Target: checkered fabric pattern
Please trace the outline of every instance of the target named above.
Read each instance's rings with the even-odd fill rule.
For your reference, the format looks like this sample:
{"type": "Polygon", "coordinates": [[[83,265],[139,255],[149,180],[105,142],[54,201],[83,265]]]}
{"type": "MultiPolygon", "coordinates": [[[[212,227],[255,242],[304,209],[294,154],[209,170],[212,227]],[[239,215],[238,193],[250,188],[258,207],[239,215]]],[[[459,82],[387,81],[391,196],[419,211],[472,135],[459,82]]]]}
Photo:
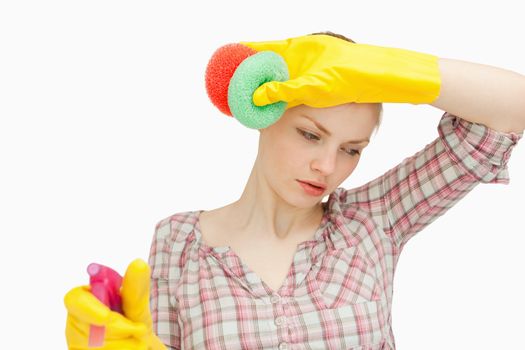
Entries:
{"type": "Polygon", "coordinates": [[[149,261],[152,271],[150,302],[155,332],[169,349],[354,349],[363,350],[396,349],[391,324],[391,312],[394,272],[400,253],[408,240],[444,213],[480,183],[509,183],[507,164],[512,150],[523,134],[498,132],[483,125],[467,121],[445,112],[438,125],[438,136],[434,141],[381,176],[357,188],[351,189],[337,188],[325,203],[323,219],[313,239],[299,244],[284,284],[277,290],[272,290],[228,247],[209,247],[202,239],[199,221],[200,210],[174,214],[157,223],[152,244],[149,261]]]}

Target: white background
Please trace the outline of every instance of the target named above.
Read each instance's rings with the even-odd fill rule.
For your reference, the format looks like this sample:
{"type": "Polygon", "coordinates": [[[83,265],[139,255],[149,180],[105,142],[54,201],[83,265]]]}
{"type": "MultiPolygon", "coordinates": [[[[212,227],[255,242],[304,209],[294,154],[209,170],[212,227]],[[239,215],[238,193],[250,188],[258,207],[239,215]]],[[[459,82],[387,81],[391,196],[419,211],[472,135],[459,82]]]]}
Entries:
{"type": "MultiPolygon", "coordinates": [[[[94,261],[106,264],[123,273],[128,263],[136,257],[147,259],[155,223],[180,211],[217,208],[236,200],[241,194],[256,156],[258,133],[220,113],[207,98],[204,85],[204,69],[213,51],[226,43],[283,39],[325,30],[341,33],[360,43],[397,47],[505,68],[525,74],[522,3],[512,0],[482,3],[478,1],[240,1],[236,2],[114,1],[17,1],[3,1],[0,6],[0,189],[1,334],[0,347],[66,349],[64,295],[71,287],[87,283],[86,265],[94,261]]],[[[406,246],[398,263],[394,287],[393,326],[398,350],[522,348],[525,307],[522,198],[525,191],[525,146],[518,143],[509,162],[510,185],[480,185],[442,217],[418,234],[406,246]]],[[[444,112],[429,105],[385,104],[384,122],[354,172],[342,186],[350,189],[375,178],[437,138],[437,123],[444,112]]]]}

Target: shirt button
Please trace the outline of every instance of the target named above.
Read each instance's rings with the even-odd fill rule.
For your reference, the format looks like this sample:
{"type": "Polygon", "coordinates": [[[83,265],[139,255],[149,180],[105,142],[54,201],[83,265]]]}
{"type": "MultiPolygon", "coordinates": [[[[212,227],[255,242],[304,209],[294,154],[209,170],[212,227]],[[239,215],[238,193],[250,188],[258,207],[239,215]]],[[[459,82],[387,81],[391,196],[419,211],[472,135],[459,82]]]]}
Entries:
{"type": "Polygon", "coordinates": [[[285,323],[286,319],[286,317],[282,316],[280,316],[275,319],[275,323],[278,327],[279,326],[285,323]]]}
{"type": "Polygon", "coordinates": [[[279,302],[281,299],[281,298],[278,294],[274,294],[273,296],[272,294],[271,301],[271,302],[275,304],[279,302]]]}
{"type": "Polygon", "coordinates": [[[278,347],[279,350],[287,350],[288,348],[288,343],[284,342],[281,342],[278,347]]]}

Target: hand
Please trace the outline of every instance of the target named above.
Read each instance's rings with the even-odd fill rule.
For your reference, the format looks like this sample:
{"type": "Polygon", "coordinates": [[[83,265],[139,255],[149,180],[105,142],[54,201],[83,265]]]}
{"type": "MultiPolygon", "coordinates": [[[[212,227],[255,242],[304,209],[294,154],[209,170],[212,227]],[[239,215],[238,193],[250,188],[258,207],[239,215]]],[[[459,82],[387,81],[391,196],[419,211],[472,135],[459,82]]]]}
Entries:
{"type": "Polygon", "coordinates": [[[302,104],[320,108],[353,102],[360,103],[399,102],[410,103],[431,103],[439,96],[441,81],[438,63],[438,57],[431,55],[408,50],[353,43],[328,35],[307,35],[283,40],[263,42],[239,42],[257,51],[269,50],[280,54],[288,65],[290,80],[283,82],[272,81],[261,85],[253,94],[254,105],[262,106],[279,101],[289,102],[287,108],[302,104]]]}
{"type": "Polygon", "coordinates": [[[71,289],[64,297],[64,302],[68,312],[66,324],[66,340],[70,350],[90,349],[88,342],[90,325],[105,326],[104,345],[96,349],[147,350],[166,350],[165,346],[152,331],[152,322],[149,307],[150,270],[148,264],[137,258],[128,267],[123,279],[121,293],[123,311],[124,315],[111,310],[97,299],[90,291],[90,286],[82,286],[71,289]]]}

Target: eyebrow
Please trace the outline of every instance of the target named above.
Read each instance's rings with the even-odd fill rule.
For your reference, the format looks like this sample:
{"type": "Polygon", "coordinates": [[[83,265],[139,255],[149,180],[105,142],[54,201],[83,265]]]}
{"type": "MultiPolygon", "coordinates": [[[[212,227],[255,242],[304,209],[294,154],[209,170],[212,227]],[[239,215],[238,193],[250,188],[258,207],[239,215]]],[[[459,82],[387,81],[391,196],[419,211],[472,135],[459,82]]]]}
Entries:
{"type": "MultiPolygon", "coordinates": [[[[333,135],[323,126],[315,120],[312,118],[306,115],[302,114],[299,115],[303,117],[304,117],[311,121],[311,122],[315,124],[316,127],[329,136],[333,135]]],[[[369,141],[369,139],[364,139],[360,140],[350,140],[345,143],[348,143],[355,144],[368,143],[369,141]]]]}

